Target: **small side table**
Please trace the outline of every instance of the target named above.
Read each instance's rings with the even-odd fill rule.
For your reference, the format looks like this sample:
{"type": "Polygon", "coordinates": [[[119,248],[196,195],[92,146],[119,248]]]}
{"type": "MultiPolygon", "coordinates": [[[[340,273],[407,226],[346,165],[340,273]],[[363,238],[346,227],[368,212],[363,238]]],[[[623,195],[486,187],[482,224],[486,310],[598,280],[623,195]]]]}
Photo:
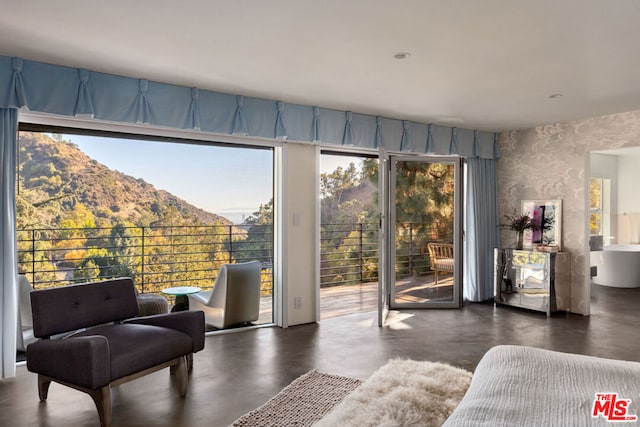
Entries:
{"type": "Polygon", "coordinates": [[[187,295],[200,292],[202,289],[198,287],[181,286],[179,287],[173,287],[167,288],[162,290],[162,293],[175,296],[175,303],[170,312],[185,311],[189,310],[189,303],[187,295]]]}

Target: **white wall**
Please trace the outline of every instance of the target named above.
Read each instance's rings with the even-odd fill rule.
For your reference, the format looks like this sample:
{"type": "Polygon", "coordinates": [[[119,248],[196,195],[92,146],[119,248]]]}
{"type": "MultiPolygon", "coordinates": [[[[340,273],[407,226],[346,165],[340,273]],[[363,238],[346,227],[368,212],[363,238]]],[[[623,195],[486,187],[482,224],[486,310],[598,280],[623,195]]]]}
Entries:
{"type": "Polygon", "coordinates": [[[317,206],[319,182],[319,177],[316,146],[309,144],[286,143],[283,148],[283,226],[282,271],[283,293],[285,304],[284,323],[289,326],[316,321],[316,254],[319,249],[316,240],[317,206]]]}
{"type": "Polygon", "coordinates": [[[617,157],[618,170],[617,176],[619,185],[618,190],[619,194],[618,203],[618,213],[627,213],[640,212],[640,197],[638,197],[638,186],[640,183],[640,154],[625,154],[617,157]]]}
{"type": "Polygon", "coordinates": [[[623,154],[618,157],[618,172],[617,176],[618,184],[618,192],[617,207],[619,227],[617,235],[618,236],[617,243],[622,244],[626,244],[631,243],[636,244],[640,243],[640,199],[638,196],[638,186],[640,183],[640,154],[623,154]]]}

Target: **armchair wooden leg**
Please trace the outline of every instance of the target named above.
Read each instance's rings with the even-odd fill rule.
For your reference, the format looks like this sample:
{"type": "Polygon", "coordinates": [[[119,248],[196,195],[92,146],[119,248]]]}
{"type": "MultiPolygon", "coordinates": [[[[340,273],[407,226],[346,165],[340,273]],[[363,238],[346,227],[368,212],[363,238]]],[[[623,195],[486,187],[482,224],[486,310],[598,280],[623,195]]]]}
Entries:
{"type": "Polygon", "coordinates": [[[97,408],[100,420],[101,427],[109,427],[111,424],[111,418],[112,412],[111,403],[110,386],[108,385],[98,389],[89,391],[89,393],[93,400],[97,408]]]}
{"type": "Polygon", "coordinates": [[[49,387],[51,383],[51,379],[47,377],[40,374],[38,374],[38,390],[40,401],[46,401],[48,394],[49,387]]]}
{"type": "Polygon", "coordinates": [[[180,396],[183,397],[187,394],[188,376],[188,366],[187,355],[179,358],[178,364],[171,367],[171,375],[174,377],[175,385],[180,396]]]}
{"type": "MultiPolygon", "coordinates": [[[[193,367],[193,353],[189,353],[186,357],[187,357],[187,367],[189,375],[192,371],[193,367]]],[[[174,364],[170,366],[170,375],[174,375],[178,366],[177,364],[174,364]]]]}

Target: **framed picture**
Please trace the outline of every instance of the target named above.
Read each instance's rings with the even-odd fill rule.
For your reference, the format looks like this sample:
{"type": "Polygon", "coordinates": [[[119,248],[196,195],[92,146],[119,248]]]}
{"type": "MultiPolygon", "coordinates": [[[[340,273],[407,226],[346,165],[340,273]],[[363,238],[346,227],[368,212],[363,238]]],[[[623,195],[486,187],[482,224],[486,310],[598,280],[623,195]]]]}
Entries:
{"type": "Polygon", "coordinates": [[[523,247],[531,248],[537,245],[556,246],[561,251],[562,213],[562,200],[522,200],[522,213],[529,215],[536,227],[532,230],[525,230],[523,238],[523,247]]]}

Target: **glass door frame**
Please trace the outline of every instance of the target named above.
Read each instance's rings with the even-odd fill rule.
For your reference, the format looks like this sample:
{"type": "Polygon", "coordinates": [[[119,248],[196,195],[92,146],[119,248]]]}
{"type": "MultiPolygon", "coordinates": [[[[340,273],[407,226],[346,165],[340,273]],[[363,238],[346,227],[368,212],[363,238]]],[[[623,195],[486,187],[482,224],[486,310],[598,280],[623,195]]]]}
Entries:
{"type": "Polygon", "coordinates": [[[382,147],[378,165],[378,183],[379,205],[379,242],[378,249],[379,253],[378,270],[378,326],[383,327],[390,310],[390,290],[388,277],[389,267],[388,269],[389,261],[387,238],[389,227],[389,217],[387,209],[389,196],[389,181],[390,169],[389,156],[384,154],[384,150],[382,147]]]}
{"type": "Polygon", "coordinates": [[[455,156],[389,155],[385,158],[382,189],[384,193],[384,208],[383,235],[388,236],[381,247],[385,249],[384,264],[381,268],[383,272],[382,291],[379,297],[384,308],[380,310],[381,322],[384,323],[383,311],[391,309],[436,308],[459,308],[462,304],[463,218],[463,158],[455,156]],[[395,302],[395,258],[396,254],[395,241],[395,189],[395,180],[392,174],[394,161],[404,161],[428,163],[446,163],[454,165],[454,227],[453,234],[454,252],[453,297],[451,301],[439,302],[399,303],[395,302]]]}

